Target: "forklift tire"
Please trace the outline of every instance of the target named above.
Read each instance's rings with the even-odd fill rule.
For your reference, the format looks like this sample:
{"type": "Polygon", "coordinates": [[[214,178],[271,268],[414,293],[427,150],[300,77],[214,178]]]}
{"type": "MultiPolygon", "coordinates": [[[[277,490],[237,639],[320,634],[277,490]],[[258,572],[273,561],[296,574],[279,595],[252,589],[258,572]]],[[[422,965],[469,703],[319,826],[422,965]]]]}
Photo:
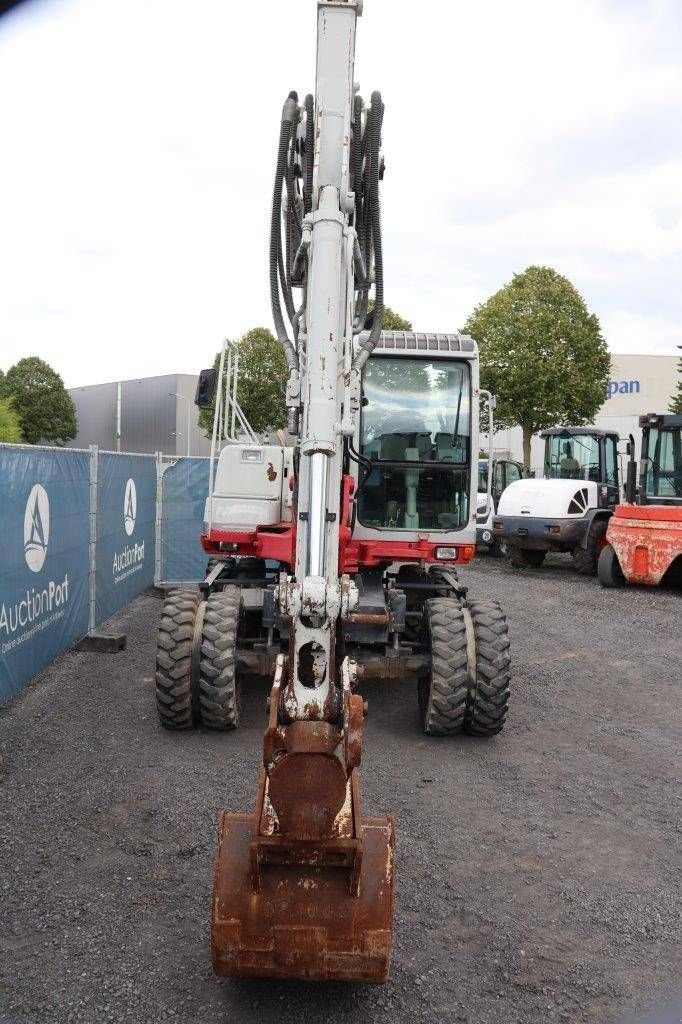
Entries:
{"type": "Polygon", "coordinates": [[[443,736],[456,734],[462,731],[466,707],[468,682],[467,659],[467,636],[464,616],[460,602],[454,598],[431,598],[425,602],[425,630],[430,642],[431,664],[430,670],[418,680],[418,695],[424,732],[429,735],[443,736]]]}
{"type": "Polygon", "coordinates": [[[615,588],[625,586],[626,580],[614,549],[609,543],[601,549],[597,565],[597,572],[599,580],[602,586],[608,588],[615,588]]]}
{"type": "Polygon", "coordinates": [[[202,598],[197,590],[181,589],[168,592],[165,600],[158,629],[155,680],[156,706],[161,724],[164,728],[175,730],[192,728],[197,720],[198,701],[196,684],[193,678],[192,668],[196,621],[202,598]]]}
{"type": "Polygon", "coordinates": [[[545,558],[546,552],[542,550],[521,548],[516,545],[508,544],[506,548],[506,554],[509,561],[514,568],[538,568],[542,566],[545,558]]]}
{"type": "Polygon", "coordinates": [[[574,548],[572,554],[575,570],[582,575],[596,575],[598,559],[604,545],[608,522],[604,519],[595,519],[591,523],[586,536],[586,546],[579,545],[574,548]]]}
{"type": "Polygon", "coordinates": [[[236,652],[241,600],[241,593],[238,587],[229,586],[220,591],[209,594],[203,618],[198,696],[201,721],[206,727],[218,730],[238,728],[240,716],[240,691],[237,676],[236,652]]]}
{"type": "Polygon", "coordinates": [[[470,687],[467,697],[464,724],[464,732],[470,735],[488,737],[495,735],[503,729],[507,713],[510,690],[510,646],[506,618],[498,602],[494,600],[478,600],[469,602],[467,609],[470,615],[475,639],[476,659],[475,683],[470,687]]]}

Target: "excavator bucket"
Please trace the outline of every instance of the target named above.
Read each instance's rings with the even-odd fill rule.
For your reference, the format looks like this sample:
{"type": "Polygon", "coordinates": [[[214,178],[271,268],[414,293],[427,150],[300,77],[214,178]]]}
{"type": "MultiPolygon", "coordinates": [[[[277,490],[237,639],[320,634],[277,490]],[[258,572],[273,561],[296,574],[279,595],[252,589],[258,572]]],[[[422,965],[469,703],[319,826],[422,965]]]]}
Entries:
{"type": "Polygon", "coordinates": [[[212,913],[212,958],[216,974],[233,977],[247,976],[384,983],[388,975],[392,943],[394,826],[392,818],[360,818],[357,773],[354,769],[348,781],[344,810],[339,814],[333,835],[324,839],[299,839],[273,833],[274,812],[268,796],[269,781],[262,772],[255,814],[222,814],[220,818],[212,913]]]}

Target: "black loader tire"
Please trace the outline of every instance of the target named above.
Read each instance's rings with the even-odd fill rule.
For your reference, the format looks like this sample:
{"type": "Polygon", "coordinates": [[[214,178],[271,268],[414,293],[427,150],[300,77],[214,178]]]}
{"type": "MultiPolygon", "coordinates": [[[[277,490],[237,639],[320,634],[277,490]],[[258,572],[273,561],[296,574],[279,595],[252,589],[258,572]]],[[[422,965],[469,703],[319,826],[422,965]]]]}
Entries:
{"type": "Polygon", "coordinates": [[[506,554],[509,561],[514,568],[538,568],[542,566],[545,558],[546,552],[542,550],[521,548],[515,545],[509,543],[506,548],[506,554]]]}
{"type": "Polygon", "coordinates": [[[240,694],[237,672],[236,656],[241,598],[240,588],[229,586],[218,592],[211,593],[207,599],[202,628],[199,691],[199,704],[201,720],[205,726],[219,731],[238,728],[240,716],[240,694]]]}
{"type": "Polygon", "coordinates": [[[155,680],[156,705],[162,727],[175,730],[192,728],[197,718],[197,688],[193,681],[192,662],[196,620],[202,598],[197,590],[179,589],[168,593],[165,599],[158,629],[155,680]]]}
{"type": "Polygon", "coordinates": [[[501,543],[500,538],[494,536],[491,542],[488,546],[488,554],[490,557],[501,558],[504,553],[501,543]]]}
{"type": "Polygon", "coordinates": [[[586,536],[586,546],[579,545],[574,548],[572,554],[575,570],[582,575],[595,575],[597,571],[597,565],[599,556],[607,530],[608,522],[604,519],[596,519],[591,523],[586,536]]]}
{"type": "Polygon", "coordinates": [[[467,661],[467,638],[465,620],[460,602],[455,598],[431,598],[424,603],[425,630],[430,642],[431,668],[418,680],[418,695],[424,732],[429,735],[446,736],[461,732],[465,714],[468,682],[467,661]]]}
{"type": "Polygon", "coordinates": [[[506,618],[498,602],[494,600],[476,600],[469,602],[467,609],[471,617],[476,649],[476,672],[467,696],[464,730],[467,734],[483,737],[490,737],[500,732],[504,726],[507,714],[510,691],[510,645],[506,618]]]}
{"type": "Polygon", "coordinates": [[[626,580],[614,549],[609,543],[601,549],[597,565],[597,572],[599,580],[602,586],[608,588],[615,588],[625,586],[626,580]]]}

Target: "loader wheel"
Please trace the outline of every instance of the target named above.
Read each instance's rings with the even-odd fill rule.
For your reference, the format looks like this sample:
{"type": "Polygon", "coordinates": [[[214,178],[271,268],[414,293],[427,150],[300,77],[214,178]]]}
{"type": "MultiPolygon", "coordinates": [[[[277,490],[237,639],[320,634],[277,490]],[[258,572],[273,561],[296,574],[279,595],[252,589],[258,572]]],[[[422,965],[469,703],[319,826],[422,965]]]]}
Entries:
{"type": "Polygon", "coordinates": [[[199,591],[182,589],[169,592],[165,600],[158,630],[155,681],[156,705],[161,724],[166,728],[175,730],[191,728],[196,723],[198,708],[196,675],[193,671],[193,650],[195,643],[195,628],[201,601],[199,591]]]}
{"type": "Polygon", "coordinates": [[[602,586],[608,588],[615,588],[624,586],[626,580],[614,549],[610,544],[606,544],[602,549],[599,556],[597,566],[597,572],[599,580],[602,586]]]}
{"type": "Polygon", "coordinates": [[[597,571],[597,564],[601,549],[604,547],[608,522],[603,519],[593,520],[588,530],[586,538],[586,547],[579,545],[574,548],[572,554],[575,569],[580,575],[595,575],[597,571]]]}
{"type": "Polygon", "coordinates": [[[509,544],[506,549],[506,554],[512,566],[516,568],[537,568],[541,567],[544,561],[546,552],[542,550],[520,548],[516,545],[509,544]]]}
{"type": "Polygon", "coordinates": [[[201,647],[200,672],[198,695],[201,720],[206,727],[221,730],[233,729],[239,725],[240,711],[239,685],[236,676],[236,649],[241,599],[241,590],[237,587],[228,586],[219,592],[211,593],[207,600],[203,620],[201,647]]]}
{"type": "Polygon", "coordinates": [[[506,618],[498,602],[493,600],[476,600],[468,603],[467,610],[471,617],[475,642],[476,672],[467,696],[464,731],[470,735],[489,737],[499,733],[504,726],[507,713],[510,689],[510,646],[506,618]]]}
{"type": "Polygon", "coordinates": [[[425,630],[430,643],[431,665],[429,672],[420,678],[418,684],[418,695],[424,733],[431,735],[451,735],[461,732],[466,709],[468,676],[467,667],[467,636],[463,612],[459,600],[452,598],[431,598],[425,602],[425,630]]]}

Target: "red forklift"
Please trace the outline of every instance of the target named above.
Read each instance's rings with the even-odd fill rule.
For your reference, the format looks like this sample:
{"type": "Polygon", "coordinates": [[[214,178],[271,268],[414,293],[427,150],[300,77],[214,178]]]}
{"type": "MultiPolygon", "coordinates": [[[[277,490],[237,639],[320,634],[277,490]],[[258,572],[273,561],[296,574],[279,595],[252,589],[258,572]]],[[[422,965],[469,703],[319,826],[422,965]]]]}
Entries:
{"type": "Polygon", "coordinates": [[[608,525],[605,547],[601,551],[598,562],[598,577],[603,587],[617,587],[628,583],[656,586],[665,578],[665,582],[682,581],[682,415],[647,414],[641,417],[642,439],[641,458],[638,465],[634,457],[634,445],[628,467],[625,503],[616,507],[608,525]]]}

